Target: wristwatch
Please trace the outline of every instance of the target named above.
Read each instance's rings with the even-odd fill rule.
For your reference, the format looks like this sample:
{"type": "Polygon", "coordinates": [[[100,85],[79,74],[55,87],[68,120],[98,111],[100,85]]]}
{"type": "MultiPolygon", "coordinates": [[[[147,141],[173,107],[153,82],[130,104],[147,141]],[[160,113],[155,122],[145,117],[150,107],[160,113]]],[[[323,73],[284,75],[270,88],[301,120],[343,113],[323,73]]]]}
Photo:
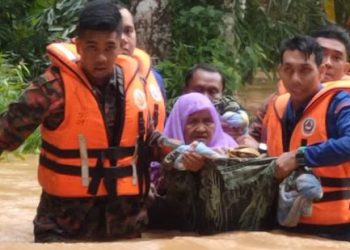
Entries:
{"type": "Polygon", "coordinates": [[[267,153],[268,147],[267,149],[267,144],[265,143],[259,143],[258,146],[258,150],[260,154],[262,154],[267,153]]]}
{"type": "Polygon", "coordinates": [[[299,147],[297,151],[295,156],[298,167],[304,167],[306,166],[305,157],[305,152],[304,154],[305,147],[299,147]]]}

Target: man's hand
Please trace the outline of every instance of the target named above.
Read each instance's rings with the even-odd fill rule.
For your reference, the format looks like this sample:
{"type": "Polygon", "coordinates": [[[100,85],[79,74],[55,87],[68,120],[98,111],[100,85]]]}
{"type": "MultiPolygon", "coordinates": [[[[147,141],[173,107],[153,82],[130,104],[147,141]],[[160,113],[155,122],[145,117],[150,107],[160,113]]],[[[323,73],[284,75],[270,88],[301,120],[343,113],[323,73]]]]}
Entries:
{"type": "Polygon", "coordinates": [[[275,177],[278,179],[282,179],[286,177],[294,170],[298,167],[298,165],[296,159],[296,150],[288,152],[282,154],[277,158],[276,162],[276,166],[275,177]]]}
{"type": "Polygon", "coordinates": [[[187,170],[194,172],[196,172],[200,170],[204,165],[205,158],[203,156],[196,152],[192,151],[188,151],[184,153],[183,154],[183,164],[187,170]]]}
{"type": "Polygon", "coordinates": [[[259,144],[254,138],[247,134],[245,135],[240,136],[235,139],[238,144],[241,145],[247,146],[250,147],[257,149],[258,149],[259,145],[259,144]]]}

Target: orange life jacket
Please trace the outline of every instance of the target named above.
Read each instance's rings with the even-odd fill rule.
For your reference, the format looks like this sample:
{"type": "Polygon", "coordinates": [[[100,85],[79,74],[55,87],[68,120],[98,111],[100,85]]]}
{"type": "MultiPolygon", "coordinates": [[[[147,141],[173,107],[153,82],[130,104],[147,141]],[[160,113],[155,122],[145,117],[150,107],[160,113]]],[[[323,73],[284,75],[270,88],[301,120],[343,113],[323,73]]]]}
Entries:
{"type": "Polygon", "coordinates": [[[123,88],[119,88],[120,94],[124,96],[123,112],[120,112],[122,123],[122,131],[117,131],[120,135],[119,141],[114,145],[109,145],[105,121],[91,87],[89,83],[77,62],[79,61],[74,44],[54,43],[47,47],[48,54],[53,64],[59,68],[64,86],[65,102],[64,120],[57,129],[51,130],[42,125],[41,131],[43,141],[40,156],[40,161],[38,173],[39,182],[45,191],[53,195],[64,197],[81,197],[115,195],[136,195],[141,193],[144,187],[145,171],[141,169],[141,165],[136,160],[139,155],[140,149],[144,147],[145,131],[147,127],[148,113],[147,101],[142,80],[137,76],[138,62],[130,57],[123,57],[117,61],[119,69],[123,72],[123,88]],[[82,172],[79,142],[78,135],[85,135],[88,159],[88,185],[82,185],[82,172]]]}
{"type": "MultiPolygon", "coordinates": [[[[324,196],[319,202],[314,202],[311,217],[302,217],[299,223],[306,224],[329,225],[336,225],[350,223],[350,212],[349,208],[350,204],[350,162],[345,162],[341,164],[330,166],[321,166],[313,167],[312,170],[320,179],[324,192],[324,196]]],[[[326,123],[326,116],[329,104],[336,93],[342,90],[350,91],[350,85],[344,81],[338,81],[327,85],[314,96],[305,109],[302,116],[296,125],[291,136],[290,144],[288,150],[294,150],[301,146],[325,142],[329,139],[327,134],[326,123]]],[[[282,119],[288,103],[290,95],[288,93],[278,97],[275,101],[273,107],[269,109],[264,120],[264,125],[267,129],[267,136],[268,154],[271,156],[278,156],[283,153],[282,130],[282,119]]]]}
{"type": "MultiPolygon", "coordinates": [[[[277,83],[276,87],[276,91],[270,95],[265,99],[263,105],[262,103],[262,108],[259,109],[261,113],[262,112],[265,111],[265,115],[263,115],[263,119],[265,119],[267,113],[271,112],[272,109],[273,111],[274,105],[274,101],[280,96],[287,93],[287,91],[282,80],[279,80],[277,83]]],[[[267,134],[266,127],[262,126],[261,125],[261,130],[260,137],[259,141],[265,143],[267,142],[267,134]]]]}
{"type": "Polygon", "coordinates": [[[133,53],[133,57],[137,59],[140,65],[139,72],[145,81],[146,93],[148,102],[148,106],[151,114],[153,125],[156,131],[162,132],[164,128],[165,121],[166,115],[166,111],[165,102],[159,86],[152,70],[151,69],[151,58],[147,53],[140,49],[136,48],[133,53]]]}

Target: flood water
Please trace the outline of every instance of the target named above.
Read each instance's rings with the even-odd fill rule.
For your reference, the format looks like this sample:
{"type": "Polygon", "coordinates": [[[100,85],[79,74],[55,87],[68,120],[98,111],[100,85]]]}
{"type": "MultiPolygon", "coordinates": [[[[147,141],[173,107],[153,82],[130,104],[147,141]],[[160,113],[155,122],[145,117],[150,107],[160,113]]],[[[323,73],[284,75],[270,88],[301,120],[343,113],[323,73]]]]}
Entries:
{"type": "MultiPolygon", "coordinates": [[[[142,239],[104,243],[65,243],[37,244],[33,243],[32,224],[41,191],[37,182],[36,173],[38,155],[32,155],[24,156],[24,159],[10,155],[6,155],[5,160],[0,160],[0,250],[4,249],[9,250],[53,249],[62,250],[69,249],[80,250],[97,249],[101,250],[108,249],[126,249],[130,250],[137,249],[155,250],[162,249],[176,250],[187,249],[195,250],[204,249],[238,249],[247,250],[260,249],[264,250],[283,249],[302,249],[313,250],[350,249],[350,243],[334,241],[307,236],[293,235],[289,235],[279,232],[232,232],[208,237],[196,236],[189,236],[181,235],[177,232],[145,233],[142,239]]],[[[271,84],[265,86],[257,85],[249,86],[240,91],[239,95],[248,110],[253,113],[267,95],[272,92],[274,86],[271,84]]]]}

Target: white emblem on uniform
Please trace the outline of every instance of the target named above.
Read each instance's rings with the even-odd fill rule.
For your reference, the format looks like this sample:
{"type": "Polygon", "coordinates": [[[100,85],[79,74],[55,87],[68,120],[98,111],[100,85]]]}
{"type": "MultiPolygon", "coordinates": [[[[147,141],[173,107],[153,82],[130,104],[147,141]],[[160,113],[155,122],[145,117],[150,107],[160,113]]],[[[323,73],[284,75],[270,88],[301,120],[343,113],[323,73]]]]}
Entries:
{"type": "Polygon", "coordinates": [[[161,99],[161,94],[158,88],[153,84],[149,84],[148,87],[152,97],[155,101],[160,102],[162,98],[161,99]]]}
{"type": "Polygon", "coordinates": [[[139,89],[136,89],[133,94],[134,100],[135,103],[137,107],[141,110],[142,110],[146,109],[147,105],[146,101],[146,97],[144,93],[144,92],[139,89]]]}
{"type": "Polygon", "coordinates": [[[306,136],[309,136],[313,134],[315,130],[316,126],[316,120],[313,118],[308,118],[304,119],[304,120],[302,124],[302,134],[306,136]]]}

